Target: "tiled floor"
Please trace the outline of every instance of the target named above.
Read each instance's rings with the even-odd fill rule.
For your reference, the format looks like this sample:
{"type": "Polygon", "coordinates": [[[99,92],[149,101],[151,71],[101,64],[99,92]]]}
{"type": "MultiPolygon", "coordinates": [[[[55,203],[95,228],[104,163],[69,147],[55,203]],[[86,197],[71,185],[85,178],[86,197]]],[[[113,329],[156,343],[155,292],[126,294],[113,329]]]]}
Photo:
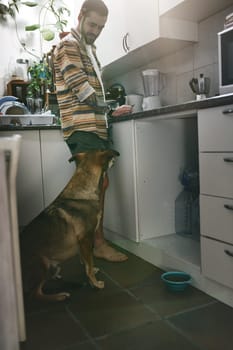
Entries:
{"type": "MultiPolygon", "coordinates": [[[[63,274],[64,284],[68,283],[66,287],[71,293],[71,298],[65,302],[45,304],[25,301],[27,337],[27,341],[21,345],[21,350],[92,350],[96,349],[113,350],[117,349],[126,350],[147,350],[151,349],[162,350],[232,350],[233,338],[233,309],[219,302],[205,294],[191,287],[184,292],[175,294],[165,288],[160,278],[162,271],[128,252],[129,260],[123,263],[112,263],[96,260],[96,265],[101,269],[97,276],[105,282],[105,289],[98,291],[91,288],[87,282],[82,268],[77,257],[63,265],[63,274]]],[[[57,288],[57,285],[50,285],[49,288],[57,288]]]]}

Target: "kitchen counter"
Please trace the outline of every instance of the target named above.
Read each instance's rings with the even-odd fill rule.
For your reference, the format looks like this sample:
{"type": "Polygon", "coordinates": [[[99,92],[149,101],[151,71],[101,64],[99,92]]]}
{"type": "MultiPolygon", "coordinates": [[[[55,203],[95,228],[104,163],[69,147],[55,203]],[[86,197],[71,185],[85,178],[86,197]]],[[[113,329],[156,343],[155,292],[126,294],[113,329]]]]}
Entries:
{"type": "Polygon", "coordinates": [[[37,124],[31,125],[13,125],[9,124],[11,125],[0,125],[0,131],[11,131],[18,130],[16,131],[29,130],[57,130],[61,129],[61,126],[56,124],[44,125],[35,125],[37,124]]]}
{"type": "MultiPolygon", "coordinates": [[[[219,106],[233,103],[233,94],[227,94],[225,95],[217,96],[208,98],[201,100],[195,100],[182,103],[178,104],[164,106],[155,109],[131,114],[118,117],[109,117],[109,123],[114,123],[131,120],[132,119],[141,119],[153,117],[161,117],[161,115],[178,113],[183,112],[185,118],[185,111],[189,112],[188,114],[189,116],[191,111],[195,112],[199,109],[203,109],[206,108],[219,106]]],[[[60,129],[62,126],[55,124],[49,125],[0,125],[0,131],[15,130],[35,130],[60,129]]]]}
{"type": "Polygon", "coordinates": [[[132,119],[140,119],[154,117],[158,117],[162,115],[168,114],[172,114],[180,112],[192,111],[196,111],[199,109],[214,107],[233,103],[233,94],[229,94],[225,95],[217,96],[200,100],[195,100],[183,103],[172,105],[164,106],[152,110],[144,111],[128,115],[117,117],[113,117],[109,118],[109,122],[112,123],[131,120],[132,119]]]}

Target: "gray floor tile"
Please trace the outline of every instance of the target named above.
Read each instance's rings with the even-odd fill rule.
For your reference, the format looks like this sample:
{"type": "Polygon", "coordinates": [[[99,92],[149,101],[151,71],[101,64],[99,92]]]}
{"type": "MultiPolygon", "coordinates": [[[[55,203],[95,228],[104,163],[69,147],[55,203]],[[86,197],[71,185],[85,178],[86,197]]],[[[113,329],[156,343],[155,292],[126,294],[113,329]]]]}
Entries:
{"type": "Polygon", "coordinates": [[[216,301],[206,294],[190,286],[185,290],[181,292],[172,292],[167,289],[159,277],[155,282],[150,285],[142,286],[135,288],[131,290],[133,294],[142,300],[142,302],[150,306],[154,310],[162,317],[167,317],[176,313],[193,308],[194,307],[207,304],[216,301]]]}
{"type": "Polygon", "coordinates": [[[206,307],[204,307],[196,310],[175,316],[168,320],[176,327],[181,330],[196,343],[200,344],[205,350],[232,350],[233,346],[233,309],[221,303],[218,302],[214,304],[206,307]]]}
{"type": "Polygon", "coordinates": [[[133,329],[117,334],[105,338],[98,341],[98,344],[102,350],[116,350],[120,349],[125,350],[156,350],[154,349],[163,350],[170,350],[168,349],[177,350],[197,350],[199,349],[188,340],[183,337],[163,321],[158,321],[156,322],[144,325],[141,327],[133,329]]]}
{"type": "Polygon", "coordinates": [[[63,348],[72,344],[77,344],[78,342],[82,342],[87,338],[85,334],[77,322],[75,322],[66,310],[61,310],[55,309],[45,312],[38,312],[31,314],[26,317],[27,341],[21,344],[21,350],[50,350],[54,349],[58,350],[63,348]]]}
{"type": "Polygon", "coordinates": [[[132,287],[139,284],[147,283],[151,278],[155,278],[160,276],[163,271],[140,258],[128,252],[123,251],[128,257],[127,261],[120,263],[110,263],[105,261],[101,259],[95,259],[96,265],[102,269],[109,277],[113,279],[123,287],[126,288],[132,287]]]}
{"type": "Polygon", "coordinates": [[[99,292],[85,298],[85,301],[70,305],[69,309],[73,314],[82,324],[92,337],[97,337],[128,328],[135,327],[141,324],[158,319],[158,316],[153,312],[149,310],[140,302],[125,292],[120,292],[103,295],[99,292]]]}

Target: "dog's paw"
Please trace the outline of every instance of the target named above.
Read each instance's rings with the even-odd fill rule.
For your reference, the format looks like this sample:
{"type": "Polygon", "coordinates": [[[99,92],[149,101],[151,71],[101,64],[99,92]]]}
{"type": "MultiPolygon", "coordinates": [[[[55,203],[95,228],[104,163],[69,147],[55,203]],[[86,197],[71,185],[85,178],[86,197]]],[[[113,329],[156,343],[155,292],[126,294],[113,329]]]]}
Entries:
{"type": "Polygon", "coordinates": [[[96,285],[95,286],[99,289],[103,289],[105,284],[104,281],[97,281],[96,285]]]}
{"type": "Polygon", "coordinates": [[[95,267],[93,269],[94,274],[96,274],[101,270],[99,268],[95,267]]]}
{"type": "Polygon", "coordinates": [[[70,298],[70,293],[64,292],[60,292],[62,293],[58,293],[56,297],[57,299],[57,301],[63,301],[69,298],[70,298]]]}
{"type": "Polygon", "coordinates": [[[93,288],[99,289],[103,289],[104,287],[104,281],[97,281],[97,280],[95,281],[89,280],[90,286],[93,288]]]}

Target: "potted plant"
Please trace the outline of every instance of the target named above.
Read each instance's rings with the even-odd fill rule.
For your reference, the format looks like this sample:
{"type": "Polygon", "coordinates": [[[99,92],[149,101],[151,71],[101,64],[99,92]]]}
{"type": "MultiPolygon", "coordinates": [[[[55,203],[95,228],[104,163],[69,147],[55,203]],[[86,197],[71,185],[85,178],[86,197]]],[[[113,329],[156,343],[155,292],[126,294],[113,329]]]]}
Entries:
{"type": "Polygon", "coordinates": [[[27,89],[27,104],[29,109],[33,114],[37,108],[40,109],[44,106],[45,102],[45,95],[47,90],[49,90],[51,82],[52,77],[52,73],[45,59],[45,58],[39,62],[35,62],[29,67],[28,71],[30,78],[29,83],[27,89]]]}

